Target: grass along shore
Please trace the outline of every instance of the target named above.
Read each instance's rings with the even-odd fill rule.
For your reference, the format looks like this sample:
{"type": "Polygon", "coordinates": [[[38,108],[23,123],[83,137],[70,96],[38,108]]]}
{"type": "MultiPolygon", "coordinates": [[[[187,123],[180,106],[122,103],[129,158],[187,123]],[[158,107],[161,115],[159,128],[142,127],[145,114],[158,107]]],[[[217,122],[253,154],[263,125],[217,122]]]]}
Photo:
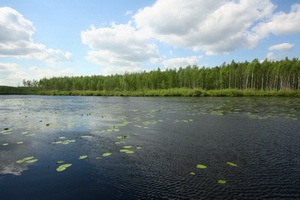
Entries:
{"type": "Polygon", "coordinates": [[[188,88],[175,88],[167,89],[147,90],[125,91],[110,91],[104,90],[100,91],[86,90],[74,90],[70,91],[52,90],[44,90],[39,88],[19,87],[0,86],[0,95],[50,95],[73,96],[162,96],[171,96],[194,97],[231,97],[254,96],[268,96],[273,97],[277,96],[290,97],[300,97],[300,90],[281,90],[277,91],[253,90],[244,90],[232,89],[210,90],[204,90],[197,88],[192,89],[188,88]]]}
{"type": "Polygon", "coordinates": [[[257,96],[265,96],[274,97],[278,96],[287,97],[300,97],[300,91],[282,91],[284,90],[278,91],[273,91],[251,90],[240,90],[234,89],[212,90],[191,89],[187,88],[174,88],[170,89],[151,90],[135,91],[87,91],[89,90],[83,91],[76,91],[78,90],[70,91],[49,90],[47,91],[37,91],[33,94],[40,95],[51,95],[74,96],[158,96],[162,97],[167,96],[172,96],[193,97],[241,97],[246,96],[244,97],[257,96]]]}

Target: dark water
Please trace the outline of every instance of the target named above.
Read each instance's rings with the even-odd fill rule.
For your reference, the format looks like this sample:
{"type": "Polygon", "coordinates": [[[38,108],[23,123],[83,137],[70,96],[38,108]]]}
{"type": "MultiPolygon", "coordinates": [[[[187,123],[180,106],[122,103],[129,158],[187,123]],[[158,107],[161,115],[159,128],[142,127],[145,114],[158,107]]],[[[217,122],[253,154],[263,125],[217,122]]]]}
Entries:
{"type": "Polygon", "coordinates": [[[163,98],[121,97],[58,97],[36,96],[0,96],[0,200],[27,200],[122,199],[300,199],[300,98],[163,98]],[[69,168],[58,173],[56,169],[63,164],[73,164],[69,168]],[[31,156],[32,163],[16,162],[31,156]],[[129,154],[119,151],[128,145],[129,154]],[[195,168],[199,164],[206,165],[206,169],[195,168]],[[226,162],[233,162],[238,166],[231,166],[226,162]],[[105,153],[111,153],[110,157],[101,156],[105,153]],[[84,155],[89,156],[83,160],[78,158],[84,155]],[[225,184],[218,183],[219,180],[226,180],[225,184]],[[66,163],[57,164],[61,160],[66,163]]]}

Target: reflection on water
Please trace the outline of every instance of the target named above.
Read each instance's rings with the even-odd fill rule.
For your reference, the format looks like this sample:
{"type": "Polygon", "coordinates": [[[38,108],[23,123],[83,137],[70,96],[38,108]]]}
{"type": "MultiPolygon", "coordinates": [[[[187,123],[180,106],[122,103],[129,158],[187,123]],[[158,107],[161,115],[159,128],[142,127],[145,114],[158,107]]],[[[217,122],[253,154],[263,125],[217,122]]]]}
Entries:
{"type": "Polygon", "coordinates": [[[1,173],[0,186],[4,192],[3,197],[11,199],[77,199],[81,198],[88,199],[102,198],[111,199],[155,199],[159,198],[184,199],[231,199],[300,198],[300,187],[297,181],[300,177],[300,141],[299,130],[300,98],[158,98],[126,97],[58,97],[36,96],[0,96],[0,175],[1,173]],[[73,164],[65,168],[58,168],[67,164],[73,164]]]}

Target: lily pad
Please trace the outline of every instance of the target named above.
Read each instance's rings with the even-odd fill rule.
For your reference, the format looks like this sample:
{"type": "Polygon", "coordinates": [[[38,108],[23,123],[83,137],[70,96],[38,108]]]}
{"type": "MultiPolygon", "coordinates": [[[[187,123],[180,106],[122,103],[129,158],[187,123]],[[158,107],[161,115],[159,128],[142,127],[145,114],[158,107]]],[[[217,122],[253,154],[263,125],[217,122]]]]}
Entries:
{"type": "Polygon", "coordinates": [[[188,174],[192,175],[196,175],[196,173],[195,172],[191,172],[188,174]]]}
{"type": "Polygon", "coordinates": [[[117,141],[119,142],[115,142],[115,144],[123,144],[125,142],[123,141],[117,141]]]}
{"type": "Polygon", "coordinates": [[[67,144],[76,142],[76,140],[62,140],[64,141],[60,141],[52,142],[52,144],[67,144]]]}
{"type": "Polygon", "coordinates": [[[65,162],[66,161],[61,160],[60,161],[56,161],[56,164],[61,164],[65,162]]]}
{"type": "Polygon", "coordinates": [[[142,147],[136,147],[136,149],[142,149],[142,147]]]}
{"type": "Polygon", "coordinates": [[[224,184],[228,182],[225,180],[218,180],[217,182],[221,184],[224,184]]]}
{"type": "Polygon", "coordinates": [[[92,136],[84,135],[79,137],[83,138],[92,138],[92,136]]]}
{"type": "Polygon", "coordinates": [[[129,154],[133,154],[135,152],[127,149],[122,149],[119,151],[125,153],[129,154]]]}
{"type": "Polygon", "coordinates": [[[128,138],[128,135],[124,135],[122,136],[118,136],[115,138],[120,139],[124,139],[128,138]]]}
{"type": "Polygon", "coordinates": [[[38,159],[34,159],[26,161],[26,163],[33,163],[38,161],[38,159]]]}
{"type": "Polygon", "coordinates": [[[63,164],[65,165],[61,165],[55,170],[58,172],[64,171],[65,170],[69,167],[73,165],[71,164],[63,164]]]}
{"type": "Polygon", "coordinates": [[[101,156],[106,157],[112,155],[112,153],[105,153],[101,156]]]}
{"type": "Polygon", "coordinates": [[[236,167],[237,166],[239,165],[236,164],[231,162],[227,162],[228,165],[236,167]]]}
{"type": "Polygon", "coordinates": [[[83,155],[78,158],[80,159],[85,159],[89,156],[85,155],[83,155]]]}
{"type": "Polygon", "coordinates": [[[127,149],[132,148],[132,146],[125,146],[122,148],[127,149]]]}
{"type": "Polygon", "coordinates": [[[3,143],[2,146],[8,146],[10,144],[6,143],[3,143]]]}
{"type": "Polygon", "coordinates": [[[205,169],[207,168],[207,166],[200,164],[199,163],[196,167],[196,168],[205,169]]]}
{"type": "Polygon", "coordinates": [[[60,137],[58,138],[60,139],[66,139],[66,137],[62,136],[60,137]]]}
{"type": "Polygon", "coordinates": [[[31,160],[35,158],[32,156],[31,157],[27,157],[20,160],[17,160],[16,163],[18,163],[18,164],[26,162],[31,160]]]}
{"type": "Polygon", "coordinates": [[[23,141],[19,141],[19,142],[16,143],[18,144],[23,144],[23,141]]]}
{"type": "Polygon", "coordinates": [[[30,160],[34,158],[32,155],[31,157],[27,157],[22,159],[26,161],[29,160],[30,160]]]}

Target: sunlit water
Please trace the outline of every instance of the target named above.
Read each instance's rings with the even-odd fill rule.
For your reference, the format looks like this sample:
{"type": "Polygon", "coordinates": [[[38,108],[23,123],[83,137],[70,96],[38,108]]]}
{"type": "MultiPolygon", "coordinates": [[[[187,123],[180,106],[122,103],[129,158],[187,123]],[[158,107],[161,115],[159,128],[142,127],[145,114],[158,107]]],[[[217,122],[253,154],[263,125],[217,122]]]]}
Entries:
{"type": "Polygon", "coordinates": [[[67,200],[82,199],[86,200],[93,199],[275,199],[300,198],[300,98],[154,98],[132,97],[70,97],[28,96],[0,96],[0,200],[46,200],[60,199],[67,200]],[[56,170],[63,164],[73,164],[61,172],[56,170]],[[195,167],[200,164],[208,167],[203,169],[195,167]],[[232,166],[226,162],[232,162],[238,166],[232,166]],[[223,184],[217,181],[223,180],[223,184]]]}

